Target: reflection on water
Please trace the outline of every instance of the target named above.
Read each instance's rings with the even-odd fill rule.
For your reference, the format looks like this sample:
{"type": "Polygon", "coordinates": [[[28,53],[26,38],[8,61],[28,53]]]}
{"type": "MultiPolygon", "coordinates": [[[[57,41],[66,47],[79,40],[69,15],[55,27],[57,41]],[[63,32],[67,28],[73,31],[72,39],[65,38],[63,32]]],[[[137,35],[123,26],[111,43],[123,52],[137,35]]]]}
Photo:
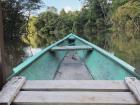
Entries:
{"type": "Polygon", "coordinates": [[[41,48],[33,48],[25,46],[24,44],[19,41],[15,40],[10,41],[9,39],[7,42],[6,40],[5,47],[5,52],[6,52],[5,54],[6,66],[9,73],[10,75],[12,72],[12,68],[17,66],[17,65],[21,63],[26,59],[31,56],[32,56],[36,53],[42,50],[41,48]]]}
{"type": "Polygon", "coordinates": [[[29,57],[34,55],[38,52],[42,50],[42,48],[34,48],[28,47],[24,47],[23,50],[25,54],[25,57],[29,57]]]}
{"type": "Polygon", "coordinates": [[[24,46],[25,45],[18,40],[14,39],[10,40],[6,40],[5,45],[5,53],[6,51],[5,56],[6,66],[9,73],[10,74],[12,70],[12,68],[19,64],[22,60],[22,58],[23,58],[25,53],[24,52],[23,50],[22,50],[24,46]]]}

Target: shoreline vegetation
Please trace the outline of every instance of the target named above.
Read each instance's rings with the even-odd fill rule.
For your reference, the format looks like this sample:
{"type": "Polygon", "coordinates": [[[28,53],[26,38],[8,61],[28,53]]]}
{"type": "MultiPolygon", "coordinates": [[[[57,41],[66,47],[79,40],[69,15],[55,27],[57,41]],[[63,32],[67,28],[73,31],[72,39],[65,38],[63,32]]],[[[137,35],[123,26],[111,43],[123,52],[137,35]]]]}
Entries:
{"type": "Polygon", "coordinates": [[[15,66],[20,63],[25,55],[23,49],[28,46],[32,48],[36,48],[45,47],[62,38],[66,35],[70,33],[74,33],[83,38],[93,43],[110,52],[113,52],[115,56],[120,58],[135,67],[137,72],[140,74],[140,16],[140,0],[84,0],[82,9],[79,11],[71,11],[67,12],[63,9],[58,13],[56,7],[48,7],[45,12],[41,12],[38,16],[32,16],[32,12],[34,12],[39,9],[40,9],[43,3],[41,0],[22,0],[24,1],[16,0],[11,1],[7,0],[8,1],[1,1],[3,14],[4,31],[5,39],[5,45],[7,60],[7,64],[9,64],[9,71],[15,66]],[[18,55],[18,61],[16,59],[18,55]]]}

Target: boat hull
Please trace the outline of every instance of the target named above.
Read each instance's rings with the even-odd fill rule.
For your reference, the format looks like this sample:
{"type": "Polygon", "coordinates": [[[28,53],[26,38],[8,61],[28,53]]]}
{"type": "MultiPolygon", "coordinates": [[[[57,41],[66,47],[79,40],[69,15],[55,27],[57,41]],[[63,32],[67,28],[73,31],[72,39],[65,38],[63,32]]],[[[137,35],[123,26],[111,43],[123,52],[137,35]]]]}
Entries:
{"type": "Polygon", "coordinates": [[[93,44],[75,35],[71,34],[70,35],[50,46],[42,51],[35,57],[30,58],[26,61],[15,68],[13,70],[14,72],[12,76],[14,75],[18,75],[25,76],[27,79],[32,80],[51,80],[55,79],[56,74],[59,70],[61,64],[67,54],[71,51],[73,51],[74,52],[76,56],[78,56],[90,74],[92,78],[92,79],[99,80],[122,80],[126,77],[131,77],[129,76],[137,77],[139,80],[140,76],[134,72],[135,68],[118,58],[104,50],[93,44]],[[87,47],[70,47],[62,48],[60,49],[61,46],[87,46],[88,49],[85,48],[87,47]],[[70,42],[70,39],[72,39],[75,41],[70,42]],[[57,48],[53,48],[56,47],[57,45],[57,48]]]}

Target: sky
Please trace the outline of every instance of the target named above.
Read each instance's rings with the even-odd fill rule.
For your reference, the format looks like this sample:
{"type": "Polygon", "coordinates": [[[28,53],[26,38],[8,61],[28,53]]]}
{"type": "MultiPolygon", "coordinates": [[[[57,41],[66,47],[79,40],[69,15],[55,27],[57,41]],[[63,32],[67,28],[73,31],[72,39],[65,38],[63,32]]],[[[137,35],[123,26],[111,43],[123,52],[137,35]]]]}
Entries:
{"type": "Polygon", "coordinates": [[[43,4],[43,6],[39,11],[38,9],[38,13],[43,12],[41,11],[45,11],[48,6],[53,6],[57,8],[58,9],[58,13],[59,12],[64,8],[67,13],[69,11],[80,10],[82,6],[82,3],[78,0],[42,0],[43,4]]]}

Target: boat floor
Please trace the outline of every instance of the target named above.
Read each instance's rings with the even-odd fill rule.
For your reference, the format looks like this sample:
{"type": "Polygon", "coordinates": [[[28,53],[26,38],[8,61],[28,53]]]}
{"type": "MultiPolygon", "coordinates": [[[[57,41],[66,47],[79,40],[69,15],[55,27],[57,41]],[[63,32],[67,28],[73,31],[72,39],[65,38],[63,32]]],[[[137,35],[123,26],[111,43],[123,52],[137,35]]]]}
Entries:
{"type": "Polygon", "coordinates": [[[69,52],[67,55],[66,55],[61,63],[59,68],[56,74],[54,79],[57,80],[92,80],[92,76],[91,75],[87,69],[87,68],[84,63],[85,62],[81,61],[80,57],[77,56],[74,51],[69,52]]]}

